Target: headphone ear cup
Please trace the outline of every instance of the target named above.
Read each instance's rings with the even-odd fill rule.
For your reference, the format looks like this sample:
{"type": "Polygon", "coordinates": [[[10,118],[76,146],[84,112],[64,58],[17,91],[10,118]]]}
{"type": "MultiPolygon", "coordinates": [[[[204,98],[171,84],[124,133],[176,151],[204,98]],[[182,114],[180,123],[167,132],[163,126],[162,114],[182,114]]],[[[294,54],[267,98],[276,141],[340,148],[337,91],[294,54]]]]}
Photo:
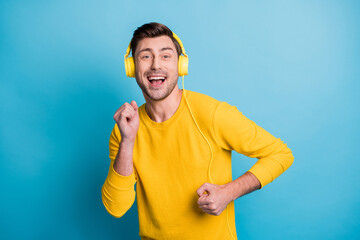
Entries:
{"type": "Polygon", "coordinates": [[[179,76],[183,76],[188,75],[188,58],[189,57],[180,55],[179,57],[178,64],[178,72],[179,76]]]}
{"type": "Polygon", "coordinates": [[[135,65],[133,57],[127,57],[124,61],[125,68],[126,74],[129,77],[134,77],[135,79],[135,65]]]}

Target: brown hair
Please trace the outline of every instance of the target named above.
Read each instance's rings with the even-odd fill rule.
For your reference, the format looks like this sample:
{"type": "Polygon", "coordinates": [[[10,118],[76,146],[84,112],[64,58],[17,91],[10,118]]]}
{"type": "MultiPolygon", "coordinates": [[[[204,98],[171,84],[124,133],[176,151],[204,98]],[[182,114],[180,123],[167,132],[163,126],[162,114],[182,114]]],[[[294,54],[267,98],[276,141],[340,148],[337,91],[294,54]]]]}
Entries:
{"type": "Polygon", "coordinates": [[[161,36],[165,35],[170,37],[175,45],[178,56],[180,56],[182,52],[181,49],[180,45],[177,40],[173,37],[173,34],[171,30],[166,26],[162,24],[154,22],[153,22],[142,25],[142,26],[137,28],[134,32],[133,37],[131,41],[130,46],[132,50],[132,55],[134,58],[135,54],[136,48],[140,40],[144,39],[145,38],[152,38],[161,36]]]}

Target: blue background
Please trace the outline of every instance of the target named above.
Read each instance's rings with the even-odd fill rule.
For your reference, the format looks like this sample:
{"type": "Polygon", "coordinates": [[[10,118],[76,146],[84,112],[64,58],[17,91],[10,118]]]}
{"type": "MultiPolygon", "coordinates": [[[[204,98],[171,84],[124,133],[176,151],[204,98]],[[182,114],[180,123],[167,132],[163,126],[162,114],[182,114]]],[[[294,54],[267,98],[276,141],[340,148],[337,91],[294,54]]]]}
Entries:
{"type": "MultiPolygon", "coordinates": [[[[0,171],[1,202],[0,207],[0,239],[139,239],[136,203],[123,218],[117,219],[108,214],[102,204],[100,190],[108,171],[108,138],[113,125],[113,113],[126,101],[135,100],[142,105],[144,99],[134,79],[127,78],[124,71],[123,56],[133,32],[139,26],[152,20],[164,23],[180,36],[190,59],[189,74],[185,79],[185,87],[208,95],[236,106],[248,117],[277,137],[282,138],[294,152],[295,161],[288,171],[261,190],[236,200],[236,220],[239,239],[360,239],[359,144],[359,88],[360,44],[359,15],[360,5],[358,1],[119,1],[112,0],[96,1],[73,0],[39,1],[4,1],[0,1],[0,102],[1,106],[0,171]]],[[[233,162],[233,177],[241,175],[255,163],[255,160],[234,153],[233,162]]]]}

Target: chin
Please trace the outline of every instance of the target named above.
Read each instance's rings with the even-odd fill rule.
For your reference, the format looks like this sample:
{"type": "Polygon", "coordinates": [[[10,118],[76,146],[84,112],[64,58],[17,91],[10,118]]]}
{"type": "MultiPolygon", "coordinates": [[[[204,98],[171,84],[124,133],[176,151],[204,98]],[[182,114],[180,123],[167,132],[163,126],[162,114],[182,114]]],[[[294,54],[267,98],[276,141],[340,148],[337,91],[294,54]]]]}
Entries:
{"type": "Polygon", "coordinates": [[[154,101],[160,101],[165,99],[171,94],[146,94],[148,98],[154,101]]]}

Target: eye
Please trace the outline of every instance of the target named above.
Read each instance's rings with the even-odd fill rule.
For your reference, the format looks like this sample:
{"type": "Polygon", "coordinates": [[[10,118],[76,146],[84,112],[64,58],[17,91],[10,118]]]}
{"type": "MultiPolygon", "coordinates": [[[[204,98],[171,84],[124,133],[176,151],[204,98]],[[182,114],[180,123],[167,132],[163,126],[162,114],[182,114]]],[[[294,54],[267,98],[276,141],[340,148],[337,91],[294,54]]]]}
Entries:
{"type": "Polygon", "coordinates": [[[162,55],[164,56],[162,57],[167,59],[171,57],[170,55],[162,55]]]}
{"type": "Polygon", "coordinates": [[[140,57],[143,59],[150,59],[151,57],[151,55],[147,54],[143,55],[140,57]]]}

